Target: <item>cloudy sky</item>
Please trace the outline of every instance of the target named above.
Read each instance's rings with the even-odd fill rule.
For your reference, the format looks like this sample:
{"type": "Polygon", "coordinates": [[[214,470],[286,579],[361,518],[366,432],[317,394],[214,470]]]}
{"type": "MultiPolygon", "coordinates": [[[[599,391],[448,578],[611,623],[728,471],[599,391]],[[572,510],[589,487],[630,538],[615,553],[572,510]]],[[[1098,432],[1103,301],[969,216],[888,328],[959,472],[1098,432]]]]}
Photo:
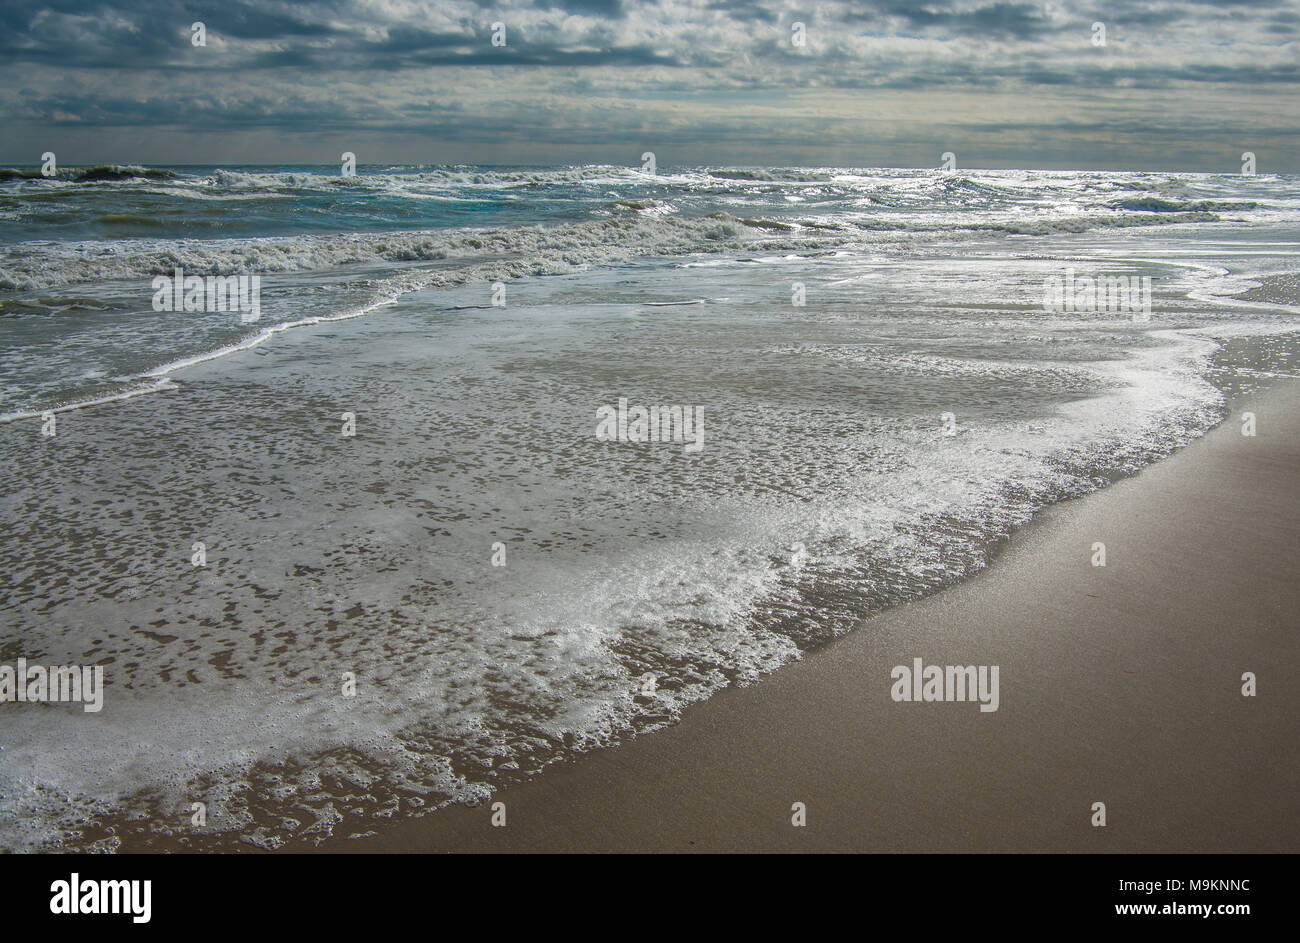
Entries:
{"type": "Polygon", "coordinates": [[[37,165],[43,152],[55,151],[60,163],[336,163],[344,150],[362,162],[639,163],[643,151],[655,151],[659,164],[937,166],[946,150],[964,167],[1113,168],[1239,171],[1242,151],[1255,152],[1260,172],[1300,172],[1300,0],[1132,0],[1031,3],[1012,0],[857,0],[834,2],[771,0],[329,0],[292,4],[273,0],[63,0],[0,5],[0,162],[37,165]],[[191,41],[195,21],[205,25],[206,46],[191,41]],[[1105,24],[1105,45],[1094,44],[1094,23],[1105,24]],[[497,23],[504,25],[504,45],[492,44],[497,23]]]}

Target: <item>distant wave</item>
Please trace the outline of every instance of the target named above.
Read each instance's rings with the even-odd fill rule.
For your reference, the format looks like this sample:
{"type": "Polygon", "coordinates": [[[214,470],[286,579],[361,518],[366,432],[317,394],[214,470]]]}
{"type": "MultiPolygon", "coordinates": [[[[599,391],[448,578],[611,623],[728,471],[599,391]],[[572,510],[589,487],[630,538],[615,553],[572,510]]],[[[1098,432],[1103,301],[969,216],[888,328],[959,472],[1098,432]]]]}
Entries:
{"type": "MultiPolygon", "coordinates": [[[[431,230],[378,234],[365,233],[198,240],[119,240],[107,251],[101,242],[12,246],[0,251],[0,290],[39,290],[79,283],[169,275],[178,266],[195,275],[264,274],[330,270],[341,266],[381,263],[464,261],[466,267],[447,266],[436,275],[431,284],[458,285],[477,277],[510,278],[571,272],[585,266],[616,264],[649,253],[673,255],[741,248],[757,240],[769,248],[814,249],[842,243],[849,235],[840,223],[737,217],[722,212],[696,218],[648,214],[636,211],[650,206],[624,205],[635,211],[612,218],[558,226],[531,226],[481,230],[431,230]]],[[[1103,229],[1218,221],[1219,217],[1209,212],[1170,213],[1153,216],[1105,215],[1017,220],[948,219],[934,222],[864,216],[848,220],[849,230],[907,233],[962,231],[1036,235],[1103,229]]],[[[149,225],[149,220],[120,215],[105,221],[121,225],[149,225]]]]}
{"type": "Polygon", "coordinates": [[[0,180],[39,180],[43,179],[66,180],[76,183],[87,183],[135,179],[152,180],[176,180],[180,175],[171,170],[130,165],[99,165],[86,168],[61,168],[52,177],[48,177],[39,170],[28,168],[0,168],[0,180]]]}
{"type": "Polygon", "coordinates": [[[804,170],[789,170],[773,169],[769,170],[751,169],[722,169],[706,171],[711,177],[727,180],[774,182],[784,181],[803,182],[829,181],[832,177],[828,172],[811,172],[804,170]]]}
{"type": "Polygon", "coordinates": [[[1171,213],[1210,213],[1222,211],[1237,211],[1259,209],[1259,203],[1252,201],[1242,201],[1238,202],[1206,200],[1192,201],[1175,201],[1152,197],[1141,197],[1117,201],[1112,205],[1117,208],[1137,211],[1171,213]]]}
{"type": "Polygon", "coordinates": [[[78,171],[73,178],[73,182],[96,182],[135,179],[160,180],[173,180],[179,176],[171,170],[147,168],[136,166],[105,165],[93,167],[78,171]]]}
{"type": "MultiPolygon", "coordinates": [[[[580,266],[615,262],[653,251],[670,254],[744,243],[749,226],[721,212],[705,218],[658,217],[637,213],[612,218],[551,227],[532,226],[483,230],[420,231],[382,234],[354,234],[200,240],[120,240],[108,253],[100,242],[62,244],[52,249],[47,245],[6,247],[0,258],[0,289],[19,290],[44,289],[70,284],[170,274],[177,265],[194,275],[264,274],[325,270],[351,264],[462,260],[482,263],[499,277],[565,273],[580,266]]],[[[438,280],[444,284],[464,283],[473,273],[449,267],[438,280]]]]}

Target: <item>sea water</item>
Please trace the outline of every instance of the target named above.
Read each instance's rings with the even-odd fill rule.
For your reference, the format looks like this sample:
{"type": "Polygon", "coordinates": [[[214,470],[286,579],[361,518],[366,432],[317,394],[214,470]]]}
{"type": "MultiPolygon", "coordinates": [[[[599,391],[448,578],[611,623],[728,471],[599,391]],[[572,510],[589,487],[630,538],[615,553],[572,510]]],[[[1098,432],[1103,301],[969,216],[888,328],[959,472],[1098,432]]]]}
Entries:
{"type": "Polygon", "coordinates": [[[625,168],[364,167],[346,179],[321,168],[177,168],[108,180],[0,179],[0,576],[0,662],[104,666],[103,710],[53,703],[0,703],[0,847],[95,848],[183,841],[194,847],[267,846],[355,834],[456,801],[473,801],[564,756],[654,730],[729,684],[753,682],[886,607],[935,591],[983,567],[999,541],[1043,506],[1096,489],[1193,440],[1225,415],[1212,360],[1222,337],[1294,338],[1296,307],[1233,299],[1271,273],[1295,272],[1300,201],[1296,178],[1156,173],[679,168],[652,175],[625,168]],[[196,275],[260,275],[260,315],[154,309],[152,279],[180,269],[196,275]],[[679,407],[702,420],[702,448],[598,434],[601,416],[618,407],[679,407]],[[1053,305],[1048,287],[1069,276],[1150,284],[1149,312],[1100,304],[1053,305]]]}

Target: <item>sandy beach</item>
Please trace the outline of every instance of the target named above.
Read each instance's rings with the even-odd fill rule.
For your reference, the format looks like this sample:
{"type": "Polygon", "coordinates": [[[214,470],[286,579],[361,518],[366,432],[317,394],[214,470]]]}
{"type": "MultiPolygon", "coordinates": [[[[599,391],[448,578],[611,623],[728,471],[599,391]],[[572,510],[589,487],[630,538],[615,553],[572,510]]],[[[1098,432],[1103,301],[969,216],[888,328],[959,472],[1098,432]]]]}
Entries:
{"type": "Polygon", "coordinates": [[[533,780],[501,790],[491,801],[505,803],[506,826],[493,827],[490,805],[449,808],[362,839],[327,841],[319,851],[484,852],[1294,852],[1300,838],[1292,813],[1300,779],[1294,728],[1300,709],[1296,539],[1300,537],[1300,384],[1284,382],[1236,401],[1224,423],[1178,453],[1093,495],[1049,508],[1011,539],[984,573],[927,599],[884,612],[847,635],[749,687],[733,688],[688,709],[678,725],[550,768],[533,780]],[[973,702],[901,703],[891,700],[891,669],[918,658],[928,665],[1000,666],[1000,707],[982,713],[973,702]],[[1257,675],[1258,696],[1242,696],[1244,672],[1257,675]],[[1257,436],[1242,435],[1242,412],[1256,414],[1257,436]],[[806,805],[806,828],[790,824],[795,802],[806,805]],[[1106,544],[1106,566],[1092,566],[1094,542],[1106,544]],[[1106,827],[1091,825],[1097,802],[1105,803],[1106,827]]]}

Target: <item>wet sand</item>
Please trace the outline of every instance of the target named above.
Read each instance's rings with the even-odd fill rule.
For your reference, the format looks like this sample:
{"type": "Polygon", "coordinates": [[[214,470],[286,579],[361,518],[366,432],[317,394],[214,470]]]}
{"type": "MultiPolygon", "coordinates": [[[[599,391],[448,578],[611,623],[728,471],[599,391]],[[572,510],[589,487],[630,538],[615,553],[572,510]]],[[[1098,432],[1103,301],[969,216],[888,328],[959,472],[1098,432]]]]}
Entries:
{"type": "Polygon", "coordinates": [[[1296,852],[1300,847],[1294,800],[1300,792],[1300,626],[1300,383],[1288,382],[1234,404],[1230,417],[1202,440],[1099,493],[1046,510],[1011,539],[986,572],[932,597],[870,617],[859,629],[749,687],[731,689],[687,709],[679,725],[550,768],[536,779],[503,789],[490,801],[505,803],[506,826],[493,827],[491,805],[449,808],[362,839],[333,839],[317,850],[355,852],[597,851],[1154,852],[1296,852]],[[920,657],[926,665],[999,665],[999,710],[982,713],[974,702],[899,703],[891,699],[891,669],[920,657]],[[1257,415],[1257,436],[1242,436],[1240,413],[1257,415]],[[1257,675],[1258,695],[1242,696],[1243,672],[1257,675]],[[790,824],[795,802],[806,805],[806,828],[790,824]],[[1092,566],[1094,542],[1105,542],[1106,567],[1092,566]],[[1106,804],[1106,827],[1091,825],[1097,801],[1106,804]]]}

